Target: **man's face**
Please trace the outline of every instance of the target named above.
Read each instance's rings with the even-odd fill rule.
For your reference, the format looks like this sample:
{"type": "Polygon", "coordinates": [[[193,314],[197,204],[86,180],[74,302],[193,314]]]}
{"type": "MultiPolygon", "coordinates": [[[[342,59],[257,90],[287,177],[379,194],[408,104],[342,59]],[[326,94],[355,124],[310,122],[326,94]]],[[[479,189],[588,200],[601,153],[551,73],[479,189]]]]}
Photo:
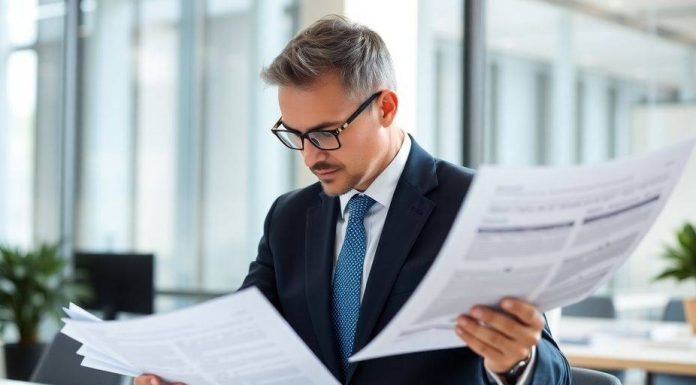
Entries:
{"type": "MultiPolygon", "coordinates": [[[[306,140],[301,154],[305,164],[318,178],[326,194],[333,196],[344,194],[354,188],[360,191],[364,191],[388,163],[389,159],[385,161],[389,151],[389,127],[382,127],[381,110],[379,106],[381,96],[362,112],[339,136],[341,148],[328,151],[319,149],[306,140]]],[[[363,101],[349,98],[338,76],[332,72],[321,76],[310,89],[285,86],[280,87],[278,94],[283,123],[303,133],[321,126],[328,130],[332,130],[344,123],[363,101]]]]}

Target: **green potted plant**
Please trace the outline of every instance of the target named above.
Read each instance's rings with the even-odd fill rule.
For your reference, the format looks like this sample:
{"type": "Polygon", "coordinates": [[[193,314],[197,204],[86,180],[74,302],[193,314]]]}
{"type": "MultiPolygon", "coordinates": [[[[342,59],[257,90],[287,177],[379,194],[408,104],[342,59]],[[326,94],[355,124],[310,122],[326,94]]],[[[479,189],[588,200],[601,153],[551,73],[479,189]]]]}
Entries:
{"type": "MultiPolygon", "coordinates": [[[[662,256],[669,262],[669,266],[659,275],[654,279],[659,280],[669,278],[677,280],[678,282],[687,281],[692,281],[696,284],[696,230],[692,224],[686,223],[677,233],[677,242],[676,246],[666,246],[662,256]]],[[[687,319],[691,325],[692,331],[696,335],[696,297],[688,297],[684,299],[684,308],[687,319]]]]}
{"type": "Polygon", "coordinates": [[[60,315],[60,308],[69,302],[89,295],[88,288],[65,274],[68,260],[60,255],[60,244],[41,244],[37,249],[24,252],[16,248],[0,246],[0,337],[6,326],[13,325],[19,337],[17,342],[4,345],[5,361],[8,378],[26,380],[40,357],[44,346],[39,343],[38,329],[41,322],[50,315],[59,321],[60,315]]]}

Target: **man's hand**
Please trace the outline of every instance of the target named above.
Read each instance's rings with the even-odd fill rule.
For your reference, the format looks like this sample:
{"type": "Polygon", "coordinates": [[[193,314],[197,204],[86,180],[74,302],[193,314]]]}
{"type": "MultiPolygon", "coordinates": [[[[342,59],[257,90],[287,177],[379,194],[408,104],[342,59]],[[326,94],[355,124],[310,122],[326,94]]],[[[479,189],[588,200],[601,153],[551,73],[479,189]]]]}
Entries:
{"type": "Polygon", "coordinates": [[[484,366],[494,373],[504,373],[511,369],[514,365],[528,357],[533,346],[538,345],[544,325],[544,317],[533,305],[516,299],[507,298],[502,300],[500,305],[504,312],[497,311],[483,306],[473,306],[470,315],[461,315],[457,321],[456,332],[474,352],[484,358],[484,366]]]}
{"type": "MultiPolygon", "coordinates": [[[[143,375],[136,377],[134,380],[134,385],[167,385],[169,384],[165,382],[160,379],[156,376],[152,375],[143,375]]],[[[176,384],[171,384],[174,385],[186,385],[182,383],[174,383],[176,384]]]]}

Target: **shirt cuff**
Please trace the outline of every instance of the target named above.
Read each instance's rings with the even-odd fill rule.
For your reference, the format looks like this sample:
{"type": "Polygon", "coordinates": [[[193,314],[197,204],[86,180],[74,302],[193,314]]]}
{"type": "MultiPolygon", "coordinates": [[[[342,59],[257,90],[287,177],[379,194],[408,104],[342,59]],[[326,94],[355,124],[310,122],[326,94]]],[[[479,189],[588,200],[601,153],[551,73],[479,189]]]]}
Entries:
{"type": "Polygon", "coordinates": [[[531,374],[535,364],[536,360],[536,346],[533,346],[531,350],[531,355],[529,363],[525,368],[523,372],[520,376],[516,384],[506,384],[501,377],[497,374],[484,367],[488,375],[490,382],[497,385],[529,385],[531,382],[531,374]]]}

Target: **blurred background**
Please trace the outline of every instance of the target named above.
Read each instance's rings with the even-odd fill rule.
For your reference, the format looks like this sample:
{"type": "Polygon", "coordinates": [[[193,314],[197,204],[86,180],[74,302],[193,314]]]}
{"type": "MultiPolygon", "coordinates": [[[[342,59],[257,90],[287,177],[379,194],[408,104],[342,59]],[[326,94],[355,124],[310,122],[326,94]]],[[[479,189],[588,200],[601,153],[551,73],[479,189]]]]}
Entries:
{"type": "MultiPolygon", "coordinates": [[[[0,244],[27,249],[46,242],[62,241],[61,253],[69,259],[77,252],[154,254],[154,311],[165,311],[236,290],[253,258],[267,209],[278,194],[313,182],[297,154],[285,150],[268,131],[279,115],[275,89],[264,86],[257,75],[297,31],[327,13],[343,14],[376,30],[385,40],[394,58],[401,104],[398,123],[435,156],[474,168],[481,164],[552,165],[588,164],[641,153],[696,136],[696,0],[407,0],[391,1],[335,0],[0,0],[0,244]]],[[[692,159],[670,202],[647,237],[611,282],[597,294],[610,298],[618,319],[660,320],[669,299],[696,295],[696,285],[652,280],[666,265],[659,255],[685,221],[696,222],[696,157],[692,159]]],[[[627,380],[637,384],[650,379],[648,375],[630,374],[627,380]]],[[[55,325],[41,329],[47,340],[55,331],[55,325]]]]}

